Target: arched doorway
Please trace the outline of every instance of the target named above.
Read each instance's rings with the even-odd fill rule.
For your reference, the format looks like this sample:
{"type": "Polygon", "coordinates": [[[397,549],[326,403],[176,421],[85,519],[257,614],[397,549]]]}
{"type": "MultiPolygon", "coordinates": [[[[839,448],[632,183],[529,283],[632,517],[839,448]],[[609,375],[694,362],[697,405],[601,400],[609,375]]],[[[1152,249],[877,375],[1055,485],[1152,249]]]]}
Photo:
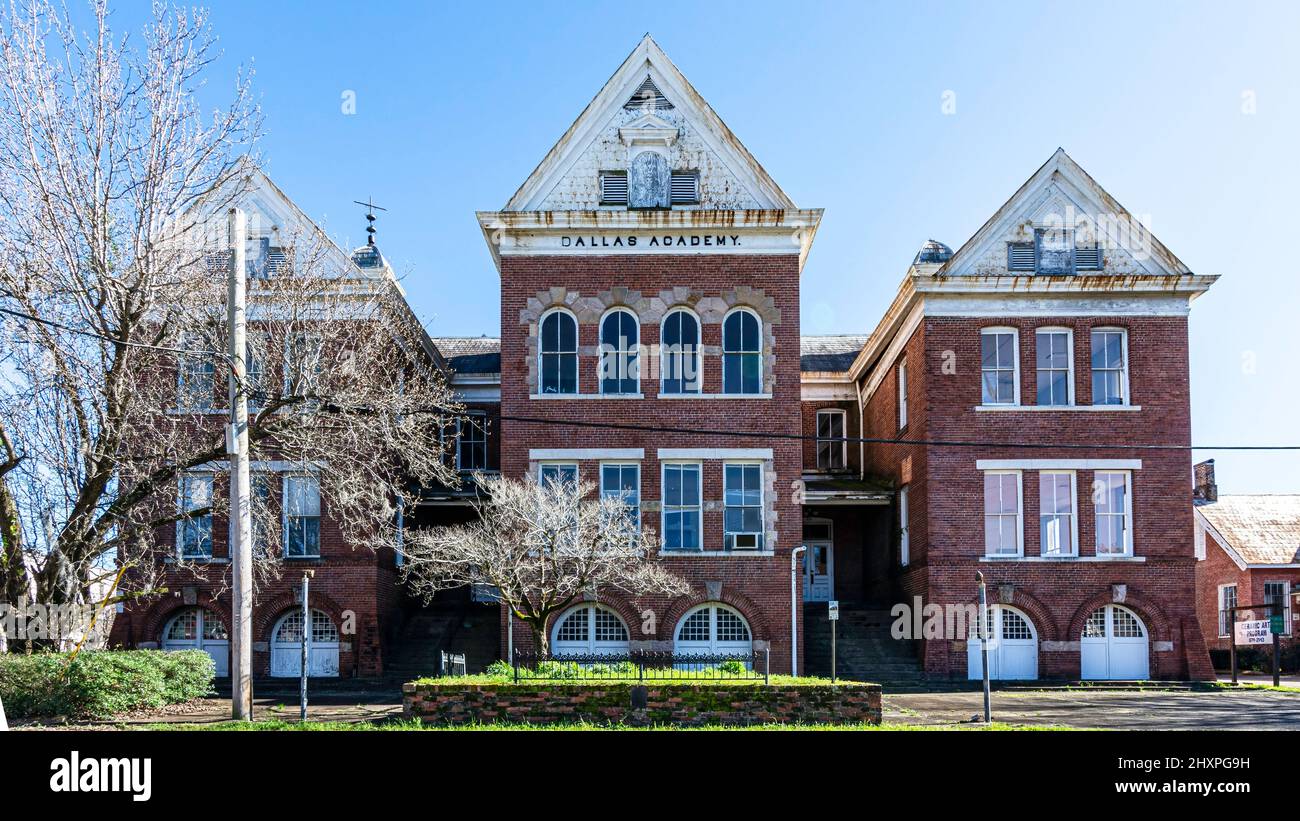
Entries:
{"type": "MultiPolygon", "coordinates": [[[[989,608],[990,632],[988,650],[990,680],[1015,680],[1036,679],[1038,675],[1038,638],[1031,620],[1021,611],[1006,605],[994,605],[989,608]]],[[[977,625],[971,625],[968,642],[968,679],[982,679],[983,675],[981,643],[977,625]]]]}
{"type": "Polygon", "coordinates": [[[741,614],[732,608],[717,602],[698,606],[687,612],[678,623],[674,636],[674,652],[681,655],[736,656],[749,660],[752,654],[752,633],[747,622],[741,614]]]}
{"type": "MultiPolygon", "coordinates": [[[[271,676],[276,677],[299,677],[301,673],[301,645],[304,619],[300,608],[295,608],[282,617],[277,623],[272,634],[271,657],[271,676]]],[[[308,676],[313,677],[337,677],[339,673],[339,633],[331,618],[321,610],[311,610],[311,628],[308,634],[308,676]]]]}
{"type": "Polygon", "coordinates": [[[169,620],[162,634],[162,650],[167,651],[198,649],[207,652],[214,662],[216,677],[229,677],[229,637],[223,622],[212,610],[202,607],[189,607],[181,611],[169,620]]]}
{"type": "Polygon", "coordinates": [[[601,605],[591,603],[578,605],[565,612],[556,622],[551,634],[551,653],[556,656],[625,655],[629,649],[629,633],[623,620],[612,610],[601,605]]]}
{"type": "Polygon", "coordinates": [[[1103,606],[1089,615],[1081,635],[1081,678],[1105,680],[1147,680],[1150,676],[1148,631],[1141,619],[1132,611],[1120,605],[1111,604],[1103,606]]]}

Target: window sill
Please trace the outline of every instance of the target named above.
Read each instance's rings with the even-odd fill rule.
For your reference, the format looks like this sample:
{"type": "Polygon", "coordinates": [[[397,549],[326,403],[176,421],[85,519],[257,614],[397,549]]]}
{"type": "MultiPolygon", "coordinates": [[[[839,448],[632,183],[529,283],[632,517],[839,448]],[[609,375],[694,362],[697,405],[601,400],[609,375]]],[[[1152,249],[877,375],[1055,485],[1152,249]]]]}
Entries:
{"type": "Polygon", "coordinates": [[[317,563],[323,562],[323,558],[318,555],[316,556],[284,556],[283,558],[284,562],[302,563],[316,562],[317,563]]]}
{"type": "Polygon", "coordinates": [[[979,561],[992,563],[1003,562],[1065,563],[1089,563],[1108,562],[1131,563],[1145,563],[1147,557],[1129,555],[1117,556],[1045,556],[981,556],[979,561]]]}
{"type": "Polygon", "coordinates": [[[717,400],[744,399],[767,400],[773,399],[771,393],[746,394],[730,393],[721,393],[713,394],[701,393],[699,394],[659,394],[656,398],[668,400],[717,400]]]}
{"type": "Polygon", "coordinates": [[[529,394],[529,400],[564,400],[569,399],[592,400],[627,400],[644,399],[645,395],[641,393],[631,394],[612,394],[590,393],[586,394],[576,393],[547,393],[545,394],[529,394]]]}
{"type": "Polygon", "coordinates": [[[184,557],[168,556],[163,559],[164,564],[226,564],[230,562],[230,559],[225,557],[214,557],[198,556],[184,557]]]}
{"type": "Polygon", "coordinates": [[[978,405],[973,408],[978,412],[1011,412],[1018,411],[1041,412],[1134,412],[1143,410],[1141,405],[1065,405],[1061,406],[1045,405],[978,405]]]}
{"type": "Polygon", "coordinates": [[[660,558],[720,558],[743,557],[771,557],[775,555],[773,550],[739,550],[735,551],[719,550],[684,549],[664,549],[660,551],[660,558]]]}

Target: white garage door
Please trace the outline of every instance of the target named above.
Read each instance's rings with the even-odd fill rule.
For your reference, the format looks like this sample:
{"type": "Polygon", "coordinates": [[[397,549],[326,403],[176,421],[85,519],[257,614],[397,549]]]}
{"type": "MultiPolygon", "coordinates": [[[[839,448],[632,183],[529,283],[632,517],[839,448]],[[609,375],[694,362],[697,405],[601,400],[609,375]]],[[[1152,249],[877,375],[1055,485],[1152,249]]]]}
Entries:
{"type": "MultiPolygon", "coordinates": [[[[1037,679],[1038,640],[1031,621],[1024,613],[1008,606],[996,605],[989,608],[990,638],[988,649],[990,680],[1020,680],[1037,679]]],[[[983,675],[981,644],[977,625],[972,625],[968,642],[968,678],[973,679],[982,679],[983,675]]]]}
{"type": "MultiPolygon", "coordinates": [[[[313,677],[337,677],[339,673],[339,635],[337,629],[328,615],[318,610],[311,610],[312,622],[308,638],[308,676],[313,677]]],[[[281,619],[273,632],[271,673],[272,677],[299,677],[301,673],[301,648],[303,617],[301,609],[295,609],[281,619]]]]}
{"type": "Polygon", "coordinates": [[[216,677],[227,677],[229,673],[229,642],[226,628],[217,615],[207,608],[192,607],[184,610],[169,621],[163,633],[162,650],[169,651],[200,649],[208,653],[214,661],[216,677]]]}
{"type": "Polygon", "coordinates": [[[629,633],[623,621],[613,610],[594,604],[584,604],[571,609],[558,620],[552,634],[551,650],[553,655],[573,657],[610,655],[625,656],[629,650],[629,633]]]}
{"type": "Polygon", "coordinates": [[[1118,605],[1107,605],[1090,614],[1081,637],[1081,679],[1144,680],[1149,678],[1149,638],[1144,623],[1130,610],[1118,605]]]}

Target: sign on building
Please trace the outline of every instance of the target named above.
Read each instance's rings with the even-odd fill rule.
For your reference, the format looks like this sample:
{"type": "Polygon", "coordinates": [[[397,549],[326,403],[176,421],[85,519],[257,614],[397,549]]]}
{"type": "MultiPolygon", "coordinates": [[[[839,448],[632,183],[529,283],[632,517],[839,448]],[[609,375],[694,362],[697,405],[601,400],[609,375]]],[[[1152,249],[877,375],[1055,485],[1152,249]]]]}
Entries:
{"type": "Polygon", "coordinates": [[[1235,644],[1240,645],[1264,645],[1272,643],[1272,636],[1270,620],[1259,620],[1240,621],[1235,623],[1235,644]]]}

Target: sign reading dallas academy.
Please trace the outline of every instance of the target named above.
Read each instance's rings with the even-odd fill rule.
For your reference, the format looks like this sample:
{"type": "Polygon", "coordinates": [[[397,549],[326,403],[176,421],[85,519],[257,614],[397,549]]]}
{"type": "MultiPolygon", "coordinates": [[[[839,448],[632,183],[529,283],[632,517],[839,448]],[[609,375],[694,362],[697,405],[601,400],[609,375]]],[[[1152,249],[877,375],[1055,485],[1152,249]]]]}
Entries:
{"type": "Polygon", "coordinates": [[[665,234],[637,235],[561,235],[559,244],[564,248],[603,250],[623,248],[659,248],[672,249],[686,247],[741,247],[741,236],[726,234],[665,234]]]}

